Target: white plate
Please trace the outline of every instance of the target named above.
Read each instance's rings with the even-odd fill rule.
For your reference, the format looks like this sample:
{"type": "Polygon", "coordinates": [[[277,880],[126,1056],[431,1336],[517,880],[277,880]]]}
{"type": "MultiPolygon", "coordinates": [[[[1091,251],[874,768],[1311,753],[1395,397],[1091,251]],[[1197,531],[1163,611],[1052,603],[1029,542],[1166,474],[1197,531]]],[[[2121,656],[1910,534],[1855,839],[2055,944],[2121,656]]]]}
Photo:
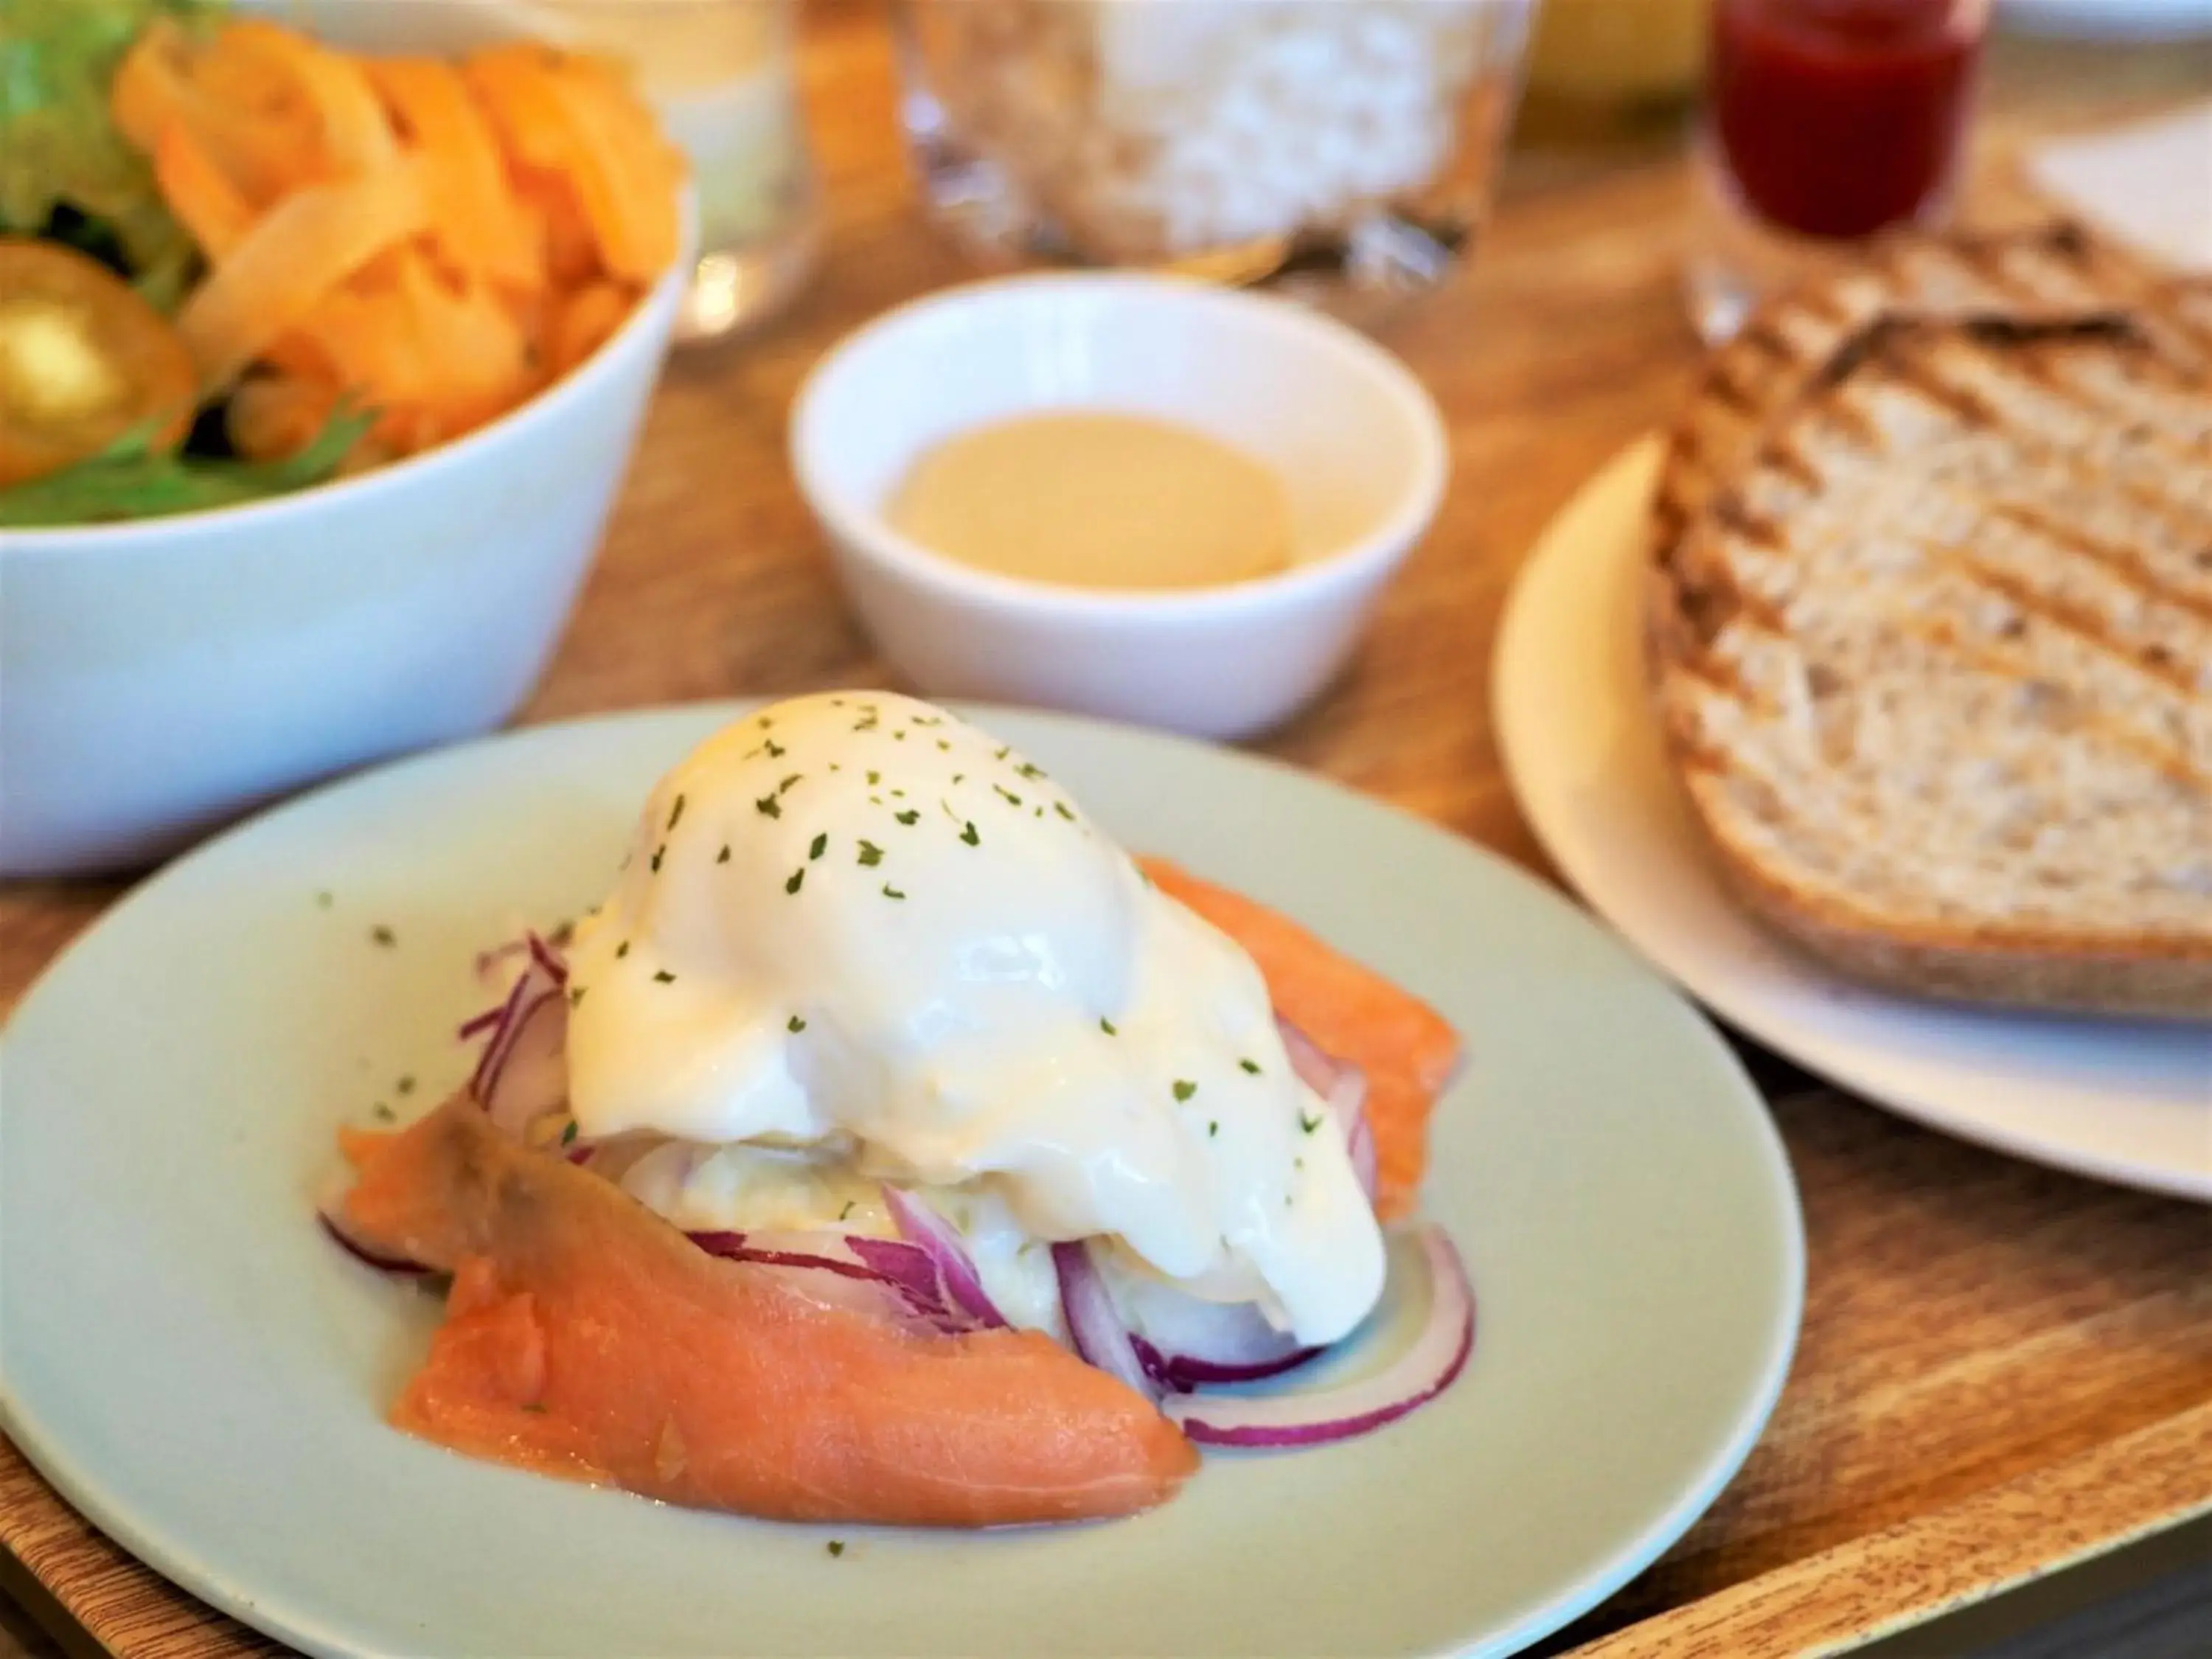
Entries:
{"type": "Polygon", "coordinates": [[[2106,40],[2173,40],[2212,32],[2212,0],[1999,0],[1998,21],[2002,27],[2039,34],[2106,40]]]}
{"type": "Polygon", "coordinates": [[[411,1074],[419,1101],[459,1079],[451,1025],[477,1001],[470,953],[526,917],[548,923],[597,897],[651,780],[738,708],[725,705],[543,729],[394,766],[306,799],[208,846],[137,890],[66,953],[21,1006],[0,1047],[0,1314],[8,1432],[94,1522],[191,1591],[318,1655],[708,1656],[1365,1656],[1504,1652],[1560,1625],[1620,1586],[1686,1528],[1741,1462],[1780,1389],[1801,1310],[1803,1239],[1787,1164],[1765,1110],[1715,1032],[1632,956],[1542,884],[1445,833],[1285,769],[1177,741],[1048,716],[989,715],[1123,835],[1287,908],[1437,1002],[1468,1035],[1472,1064],[1438,1114],[1426,1205],[1459,1239],[1478,1286],[1480,1328],[1471,1368],[1435,1405],[1370,1438],[1293,1455],[1218,1455],[1162,1511],[1115,1524],[969,1535],[779,1525],[665,1507],[468,1461],[389,1431],[379,1416],[435,1320],[430,1299],[351,1263],[319,1238],[309,1206],[332,1167],[331,1132],[411,1074]]]}
{"type": "Polygon", "coordinates": [[[1814,1072],[1929,1126],[2064,1169],[2162,1192],[2212,1199],[2212,1026],[2063,1018],[1972,1009],[1885,994],[1844,980],[1751,921],[1726,897],[1667,766],[1644,690],[1638,589],[1660,446],[1648,439],[1616,459],[1553,522],[1523,568],[1506,609],[1494,661],[1493,712],[1513,788],[1532,826],[1571,882],[1639,950],[1727,1020],[1814,1072]]]}

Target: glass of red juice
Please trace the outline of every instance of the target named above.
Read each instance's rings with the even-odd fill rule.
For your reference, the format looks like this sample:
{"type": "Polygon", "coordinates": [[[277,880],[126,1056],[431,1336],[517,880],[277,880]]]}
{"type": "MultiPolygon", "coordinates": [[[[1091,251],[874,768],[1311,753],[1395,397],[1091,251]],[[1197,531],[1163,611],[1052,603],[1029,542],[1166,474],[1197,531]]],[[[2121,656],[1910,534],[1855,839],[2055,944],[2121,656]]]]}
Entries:
{"type": "Polygon", "coordinates": [[[1989,17],[1989,0],[1715,0],[1706,114],[1698,149],[1703,233],[1689,270],[1693,318],[1709,341],[1731,336],[1759,295],[1851,244],[1897,225],[1940,225],[1952,207],[1989,17]]]}

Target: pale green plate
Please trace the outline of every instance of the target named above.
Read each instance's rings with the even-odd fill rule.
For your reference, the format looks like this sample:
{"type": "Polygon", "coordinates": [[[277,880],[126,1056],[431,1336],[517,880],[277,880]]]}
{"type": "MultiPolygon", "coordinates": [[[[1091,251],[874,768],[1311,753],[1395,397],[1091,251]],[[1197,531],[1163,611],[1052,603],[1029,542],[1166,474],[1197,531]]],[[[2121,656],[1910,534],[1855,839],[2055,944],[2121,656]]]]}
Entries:
{"type": "Polygon", "coordinates": [[[1708,1026],[1619,945],[1541,884],[1459,839],[1293,771],[1206,747],[1063,719],[987,712],[982,720],[1037,758],[1130,845],[1168,854],[1291,913],[1437,1004],[1468,1035],[1471,1063],[1437,1115],[1425,1208],[1461,1242],[1480,1308],[1474,1362],[1440,1401],[1369,1438],[1291,1455],[1213,1454],[1182,1495],[1158,1513],[1113,1524],[969,1535],[776,1525],[678,1510],[468,1462],[388,1430],[380,1414],[435,1318],[431,1299],[355,1265],[325,1243],[311,1219],[337,1122],[435,1098],[463,1070],[450,1029],[483,999],[470,957],[521,921],[549,923],[595,900],[649,782],[737,708],[720,705],[541,729],[413,761],[335,787],[229,834],[148,882],[70,950],[21,1007],[0,1046],[0,1377],[9,1433],[93,1522],[185,1587],[252,1625],[319,1655],[1035,1656],[1038,1659],[1500,1654],[1558,1626],[1620,1586],[1692,1523],[1746,1456],[1780,1389],[1801,1312],[1803,1241],[1787,1162],[1759,1100],[1708,1026]]]}

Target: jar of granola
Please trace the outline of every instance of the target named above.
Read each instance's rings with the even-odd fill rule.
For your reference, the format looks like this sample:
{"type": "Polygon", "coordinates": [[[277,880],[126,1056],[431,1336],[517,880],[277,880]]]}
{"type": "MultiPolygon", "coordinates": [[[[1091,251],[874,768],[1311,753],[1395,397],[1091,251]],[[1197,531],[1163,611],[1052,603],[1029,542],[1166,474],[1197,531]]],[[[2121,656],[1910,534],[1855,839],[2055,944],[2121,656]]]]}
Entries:
{"type": "Polygon", "coordinates": [[[1530,0],[904,0],[900,10],[908,132],[933,207],[967,240],[1007,252],[1091,264],[1170,267],[1241,282],[1316,270],[1363,289],[1401,290],[1436,282],[1482,219],[1516,100],[1530,0]]]}

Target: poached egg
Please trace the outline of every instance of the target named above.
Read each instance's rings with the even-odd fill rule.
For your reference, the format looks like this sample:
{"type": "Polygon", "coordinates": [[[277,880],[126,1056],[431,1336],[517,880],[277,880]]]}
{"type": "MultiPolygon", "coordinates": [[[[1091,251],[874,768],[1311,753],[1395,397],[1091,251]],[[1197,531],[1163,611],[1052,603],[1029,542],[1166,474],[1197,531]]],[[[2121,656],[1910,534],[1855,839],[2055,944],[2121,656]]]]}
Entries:
{"type": "Polygon", "coordinates": [[[771,706],[714,735],[659,783],[646,805],[611,895],[575,929],[568,1042],[571,1111],[586,1137],[650,1139],[623,1184],[679,1226],[892,1233],[881,1183],[912,1190],[959,1228],[987,1287],[1013,1323],[1060,1330],[1049,1243],[1103,1239],[1110,1261],[1213,1302],[1255,1304],[1276,1328],[1316,1346],[1344,1338],[1375,1305],[1384,1281],[1383,1240],[1333,1112],[1293,1072],[1258,969],[1238,945],[1150,884],[1127,854],[1039,768],[981,730],[930,704],[891,694],[846,691],[771,706]]]}

